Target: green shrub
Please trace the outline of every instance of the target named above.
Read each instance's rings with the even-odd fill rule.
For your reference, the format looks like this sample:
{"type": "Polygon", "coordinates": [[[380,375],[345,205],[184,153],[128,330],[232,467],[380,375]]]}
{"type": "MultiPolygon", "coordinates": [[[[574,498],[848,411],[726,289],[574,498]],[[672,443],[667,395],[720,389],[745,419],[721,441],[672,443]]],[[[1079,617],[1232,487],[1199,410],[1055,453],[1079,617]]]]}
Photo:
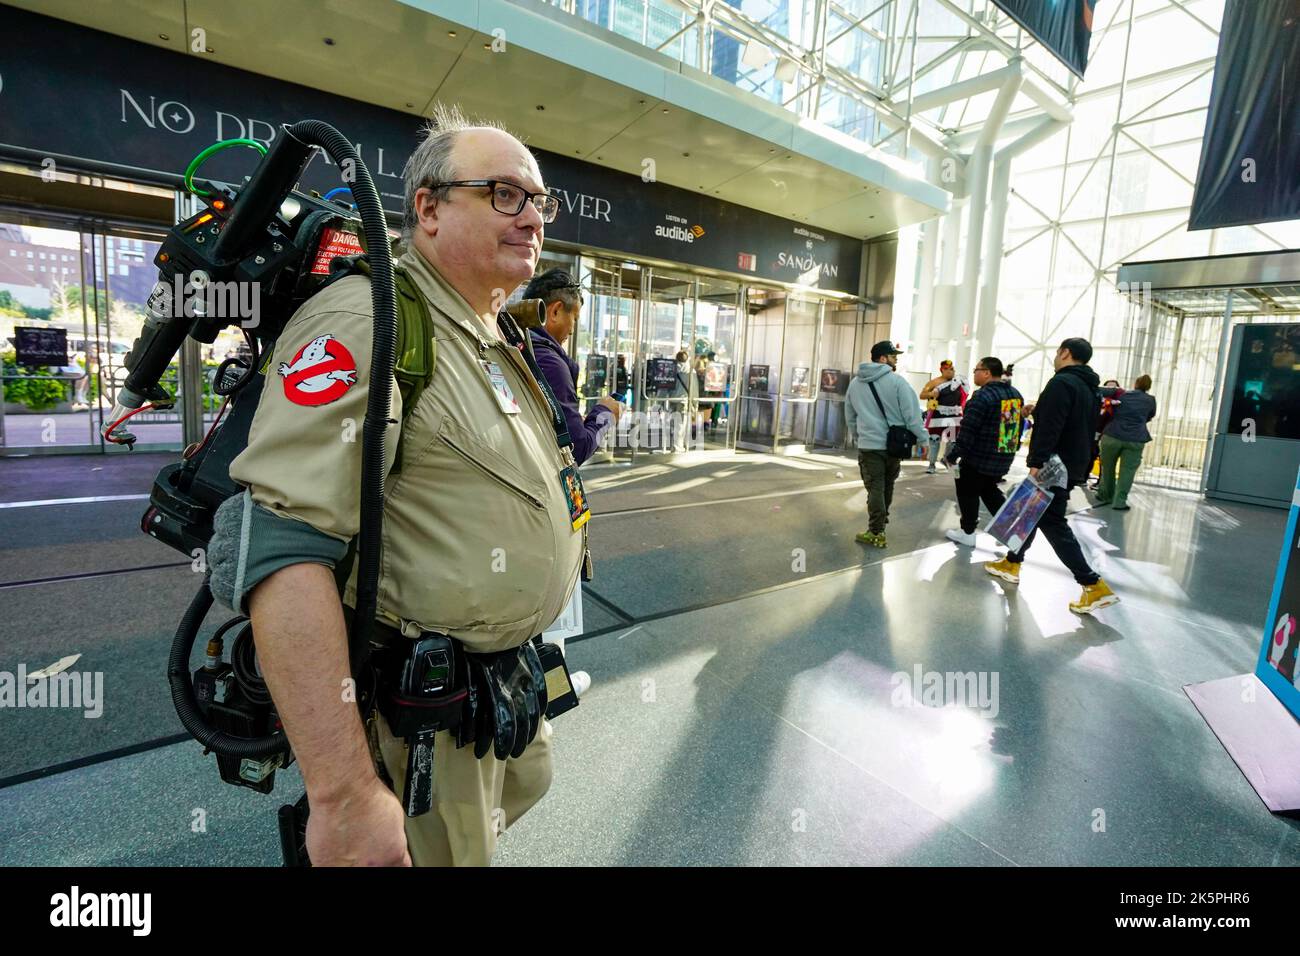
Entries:
{"type": "Polygon", "coordinates": [[[51,408],[67,398],[67,384],[63,381],[46,379],[10,378],[16,375],[44,375],[49,374],[44,370],[28,369],[6,359],[3,363],[4,385],[4,402],[19,403],[34,411],[39,411],[51,408]]]}

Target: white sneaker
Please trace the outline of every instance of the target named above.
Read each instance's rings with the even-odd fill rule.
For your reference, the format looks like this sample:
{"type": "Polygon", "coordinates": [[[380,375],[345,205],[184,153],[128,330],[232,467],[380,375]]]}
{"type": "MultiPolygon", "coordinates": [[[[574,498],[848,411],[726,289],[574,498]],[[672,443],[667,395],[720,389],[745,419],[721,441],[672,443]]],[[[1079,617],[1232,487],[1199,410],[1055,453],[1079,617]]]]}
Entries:
{"type": "Polygon", "coordinates": [[[961,545],[972,548],[976,546],[977,538],[975,534],[968,534],[958,529],[950,529],[945,532],[947,538],[961,545]]]}
{"type": "Polygon", "coordinates": [[[582,671],[578,671],[570,674],[571,681],[575,694],[580,698],[590,688],[592,681],[588,672],[582,671]]]}

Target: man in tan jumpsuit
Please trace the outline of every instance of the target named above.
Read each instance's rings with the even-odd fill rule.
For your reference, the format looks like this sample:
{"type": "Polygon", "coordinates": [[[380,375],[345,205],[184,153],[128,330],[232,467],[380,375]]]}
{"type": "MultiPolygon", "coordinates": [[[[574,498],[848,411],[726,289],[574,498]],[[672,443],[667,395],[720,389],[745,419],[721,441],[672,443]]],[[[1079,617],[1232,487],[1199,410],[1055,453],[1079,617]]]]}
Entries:
{"type": "MultiPolygon", "coordinates": [[[[436,331],[436,365],[432,382],[405,416],[395,382],[387,447],[391,463],[400,433],[402,461],[386,487],[377,620],[414,638],[422,629],[450,635],[474,653],[517,648],[556,620],[578,580],[586,530],[575,532],[559,475],[566,463],[557,445],[547,402],[518,349],[500,339],[495,315],[508,294],[535,272],[548,204],[536,160],[517,139],[498,129],[470,126],[453,110],[441,113],[406,171],[408,251],[400,259],[427,300],[436,331]]],[[[303,773],[311,808],[306,846],[314,864],[414,865],[487,864],[499,832],[540,799],[551,781],[550,728],[545,721],[520,759],[475,758],[472,745],[459,749],[445,730],[435,740],[433,809],[410,819],[375,770],[374,750],[400,794],[407,762],[405,741],[393,741],[382,718],[365,728],[352,701],[345,623],[333,571],[359,527],[358,500],[373,321],[369,280],[355,275],[336,281],[298,310],[279,338],[246,450],[232,463],[231,475],[249,490],[222,506],[217,529],[238,536],[238,552],[223,561],[212,558],[214,594],[251,615],[261,667],[303,773]]],[[[342,601],[355,606],[356,562],[342,601]]]]}

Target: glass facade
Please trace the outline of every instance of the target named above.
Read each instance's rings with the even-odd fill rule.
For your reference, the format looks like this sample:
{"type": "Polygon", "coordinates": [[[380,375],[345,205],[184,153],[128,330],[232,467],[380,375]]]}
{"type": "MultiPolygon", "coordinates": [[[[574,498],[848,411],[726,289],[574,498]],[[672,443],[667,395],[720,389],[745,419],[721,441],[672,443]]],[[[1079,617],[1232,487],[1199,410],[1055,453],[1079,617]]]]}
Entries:
{"type": "MultiPolygon", "coordinates": [[[[1186,228],[1206,119],[1224,0],[1114,0],[1096,5],[1087,78],[1080,80],[990,0],[729,0],[706,6],[698,0],[552,0],[558,7],[690,64],[797,115],[803,122],[837,131],[925,169],[929,179],[953,192],[955,224],[928,226],[932,255],[919,254],[915,286],[920,310],[935,309],[934,319],[911,316],[913,345],[928,356],[974,351],[978,292],[987,263],[963,270],[972,231],[964,183],[944,170],[971,170],[974,145],[992,115],[999,90],[986,85],[961,96],[944,94],[1019,60],[1027,84],[1013,99],[995,147],[1003,147],[1046,117],[1045,97],[1070,121],[1016,157],[1011,168],[991,342],[993,352],[1016,366],[1016,383],[1034,394],[1052,373],[1053,347],[1067,335],[1083,335],[1095,344],[1094,366],[1104,379],[1117,374],[1129,339],[1127,295],[1117,284],[1117,269],[1124,261],[1273,250],[1300,247],[1300,222],[1194,232],[1186,228]],[[948,284],[971,298],[929,299],[925,290],[948,284]]],[[[900,242],[921,241],[918,231],[903,231],[900,242]]],[[[1000,200],[989,193],[980,213],[1000,200]]]]}

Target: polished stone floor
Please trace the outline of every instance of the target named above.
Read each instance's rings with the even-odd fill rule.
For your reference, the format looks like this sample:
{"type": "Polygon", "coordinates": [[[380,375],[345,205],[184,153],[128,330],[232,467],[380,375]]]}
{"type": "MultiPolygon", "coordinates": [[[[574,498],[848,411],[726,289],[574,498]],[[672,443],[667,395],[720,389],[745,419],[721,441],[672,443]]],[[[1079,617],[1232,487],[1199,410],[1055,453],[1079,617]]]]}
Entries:
{"type": "MultiPolygon", "coordinates": [[[[1019,586],[1003,585],[982,572],[992,538],[972,552],[942,539],[955,520],[951,480],[907,464],[897,489],[886,550],[865,549],[852,539],[864,526],[864,496],[852,460],[709,455],[589,472],[597,574],[583,607],[587,635],[569,642],[569,661],[595,678],[579,709],[555,721],[555,781],[548,797],[501,838],[496,864],[1300,865],[1300,823],[1268,812],[1183,693],[1182,685],[1252,670],[1284,526],[1284,511],[1202,501],[1192,494],[1138,488],[1126,514],[1094,507],[1077,491],[1071,520],[1087,551],[1123,602],[1084,619],[1065,607],[1079,590],[1042,540],[1031,549],[1019,586]]],[[[271,798],[223,786],[195,743],[168,743],[178,729],[161,675],[169,632],[195,581],[187,564],[133,529],[141,502],[118,500],[0,510],[0,669],[42,665],[74,651],[105,670],[111,694],[100,722],[12,711],[0,716],[0,864],[274,864],[274,808],[301,791],[292,771],[271,798]],[[193,832],[194,810],[202,808],[207,832],[193,832]]],[[[138,484],[108,475],[90,493],[111,497],[138,484]]],[[[51,493],[15,494],[0,461],[2,499],[56,497],[51,493]]]]}

